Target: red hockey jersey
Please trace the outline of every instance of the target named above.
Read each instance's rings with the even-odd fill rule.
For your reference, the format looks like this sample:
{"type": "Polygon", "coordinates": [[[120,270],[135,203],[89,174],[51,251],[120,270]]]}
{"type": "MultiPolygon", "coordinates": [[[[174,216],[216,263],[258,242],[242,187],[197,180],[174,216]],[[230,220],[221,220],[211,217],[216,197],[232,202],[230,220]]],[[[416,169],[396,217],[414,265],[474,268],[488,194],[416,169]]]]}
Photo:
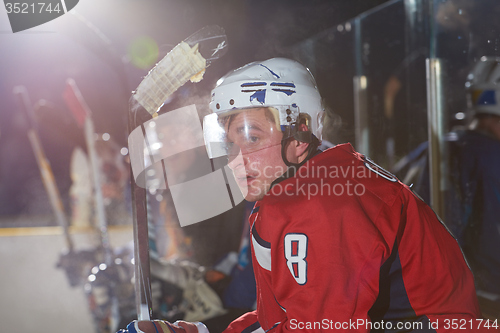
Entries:
{"type": "Polygon", "coordinates": [[[452,332],[497,332],[484,327],[488,322],[481,319],[472,275],[456,241],[429,207],[393,176],[345,144],[327,150],[317,155],[297,170],[295,175],[274,185],[266,196],[257,203],[250,218],[254,270],[257,284],[257,311],[247,314],[233,322],[225,332],[303,332],[338,331],[347,332],[452,332]]]}

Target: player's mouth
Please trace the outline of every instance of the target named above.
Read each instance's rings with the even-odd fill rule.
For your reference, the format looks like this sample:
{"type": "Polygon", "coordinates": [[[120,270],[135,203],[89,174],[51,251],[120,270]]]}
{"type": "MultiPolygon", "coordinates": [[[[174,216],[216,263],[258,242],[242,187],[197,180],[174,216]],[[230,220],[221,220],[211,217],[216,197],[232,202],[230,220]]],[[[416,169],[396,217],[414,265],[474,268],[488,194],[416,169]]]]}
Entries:
{"type": "Polygon", "coordinates": [[[244,187],[249,186],[250,186],[251,183],[257,179],[257,177],[253,175],[244,174],[244,175],[237,176],[236,179],[239,185],[244,187]]]}

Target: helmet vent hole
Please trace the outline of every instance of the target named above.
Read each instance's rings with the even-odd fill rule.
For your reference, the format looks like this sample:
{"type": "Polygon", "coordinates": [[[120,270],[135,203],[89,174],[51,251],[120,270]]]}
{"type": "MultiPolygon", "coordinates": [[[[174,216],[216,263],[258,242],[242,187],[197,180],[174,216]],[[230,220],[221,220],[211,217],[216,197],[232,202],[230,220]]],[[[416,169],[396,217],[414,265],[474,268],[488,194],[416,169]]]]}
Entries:
{"type": "Polygon", "coordinates": [[[216,105],[217,110],[218,109],[220,109],[220,105],[218,102],[216,105]]]}
{"type": "Polygon", "coordinates": [[[230,105],[234,105],[234,99],[231,99],[229,102],[230,105]]]}

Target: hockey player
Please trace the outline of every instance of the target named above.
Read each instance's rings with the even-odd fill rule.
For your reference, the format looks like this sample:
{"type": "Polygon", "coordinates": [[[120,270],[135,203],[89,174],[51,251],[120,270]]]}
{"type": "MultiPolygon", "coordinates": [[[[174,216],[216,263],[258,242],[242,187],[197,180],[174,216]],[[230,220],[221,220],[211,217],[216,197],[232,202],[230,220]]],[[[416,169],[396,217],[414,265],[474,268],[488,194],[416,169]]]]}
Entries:
{"type": "MultiPolygon", "coordinates": [[[[489,322],[481,319],[475,292],[473,277],[455,240],[429,207],[393,176],[353,149],[349,144],[339,145],[322,152],[317,150],[321,137],[322,104],[313,76],[299,63],[286,59],[276,58],[261,62],[251,63],[230,73],[221,79],[212,94],[211,108],[214,114],[206,116],[204,122],[205,138],[211,158],[225,152],[238,185],[248,201],[257,201],[250,218],[253,263],[257,286],[257,310],[246,314],[233,322],[224,332],[314,332],[336,330],[351,332],[389,331],[420,332],[448,332],[463,329],[469,332],[496,331],[489,322]]],[[[184,322],[173,326],[167,322],[132,322],[129,331],[160,332],[204,332],[202,326],[184,322]]]]}

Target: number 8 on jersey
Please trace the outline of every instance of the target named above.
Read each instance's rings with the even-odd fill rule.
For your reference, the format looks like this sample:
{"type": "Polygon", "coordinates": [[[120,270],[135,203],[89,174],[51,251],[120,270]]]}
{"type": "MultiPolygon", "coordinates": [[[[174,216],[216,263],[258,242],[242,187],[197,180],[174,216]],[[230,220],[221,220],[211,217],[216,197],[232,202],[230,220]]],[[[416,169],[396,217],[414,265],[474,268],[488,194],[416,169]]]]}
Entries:
{"type": "Polygon", "coordinates": [[[299,285],[304,285],[307,281],[307,263],[306,259],[307,255],[308,237],[304,234],[290,233],[285,235],[284,242],[284,247],[285,257],[287,261],[287,265],[292,275],[295,279],[299,285]]]}

